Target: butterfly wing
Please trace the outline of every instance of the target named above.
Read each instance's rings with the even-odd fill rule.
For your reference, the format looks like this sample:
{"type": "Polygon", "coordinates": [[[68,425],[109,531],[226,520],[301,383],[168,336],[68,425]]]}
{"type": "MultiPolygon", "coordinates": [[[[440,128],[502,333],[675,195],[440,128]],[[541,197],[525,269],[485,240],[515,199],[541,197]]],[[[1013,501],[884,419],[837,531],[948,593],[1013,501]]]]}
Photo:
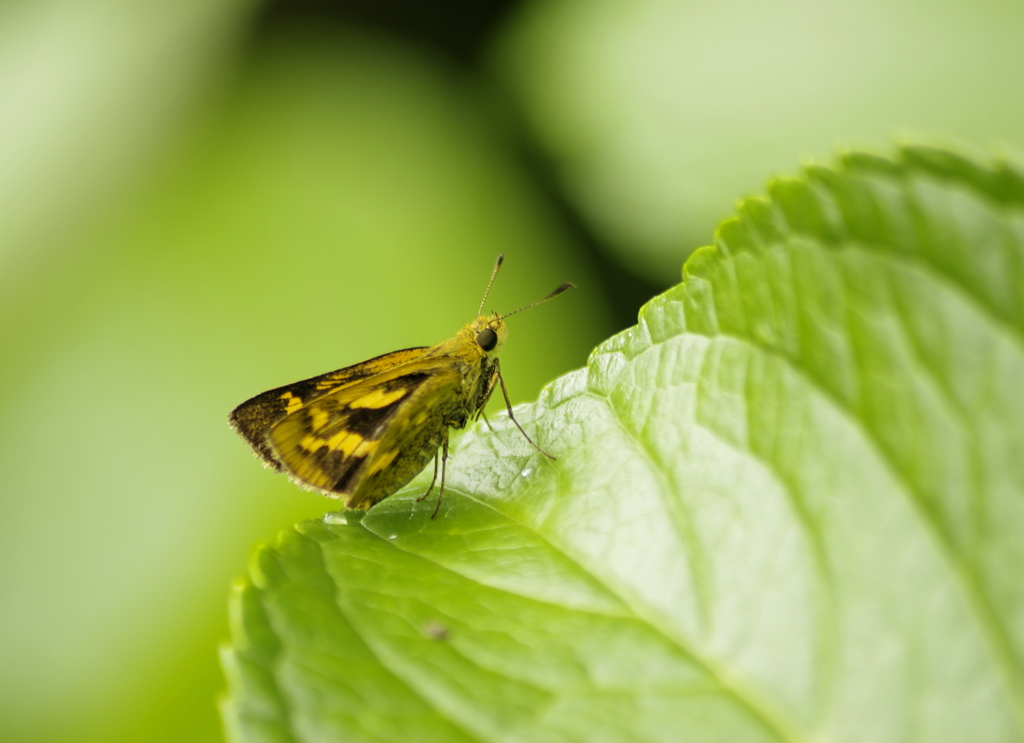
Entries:
{"type": "Polygon", "coordinates": [[[348,508],[366,508],[396,491],[420,472],[436,451],[453,407],[460,407],[461,376],[453,365],[431,358],[410,363],[327,393],[288,414],[270,428],[266,435],[266,444],[289,475],[302,485],[335,497],[344,497],[348,508]]]}
{"type": "Polygon", "coordinates": [[[239,405],[229,416],[229,423],[249,444],[266,465],[278,471],[284,471],[284,467],[267,443],[266,436],[271,427],[288,414],[300,409],[313,400],[378,375],[385,371],[421,358],[429,350],[426,346],[392,352],[358,364],[264,392],[239,405]]]}

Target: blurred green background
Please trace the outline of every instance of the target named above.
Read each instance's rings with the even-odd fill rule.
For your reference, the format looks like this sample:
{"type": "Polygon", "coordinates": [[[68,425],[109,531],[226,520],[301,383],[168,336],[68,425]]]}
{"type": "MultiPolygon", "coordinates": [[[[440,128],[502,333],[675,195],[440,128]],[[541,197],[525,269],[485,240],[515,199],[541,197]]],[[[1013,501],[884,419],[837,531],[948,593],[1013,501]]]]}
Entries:
{"type": "Polygon", "coordinates": [[[504,312],[533,301],[568,279],[581,289],[514,319],[502,364],[515,402],[534,399],[544,381],[582,364],[597,341],[632,323],[640,303],[674,282],[687,253],[706,242],[735,199],[805,157],[825,159],[837,143],[884,147],[892,135],[918,134],[1014,151],[1024,140],[1024,5],[1018,2],[884,2],[580,0],[520,2],[256,2],[209,0],[147,5],[120,0],[7,1],[0,12],[0,741],[217,741],[221,736],[214,700],[222,686],[215,648],[226,636],[226,591],[254,543],[335,505],[261,469],[225,423],[231,407],[257,392],[398,348],[439,342],[473,315],[497,252],[508,258],[487,306],[504,312]]]}

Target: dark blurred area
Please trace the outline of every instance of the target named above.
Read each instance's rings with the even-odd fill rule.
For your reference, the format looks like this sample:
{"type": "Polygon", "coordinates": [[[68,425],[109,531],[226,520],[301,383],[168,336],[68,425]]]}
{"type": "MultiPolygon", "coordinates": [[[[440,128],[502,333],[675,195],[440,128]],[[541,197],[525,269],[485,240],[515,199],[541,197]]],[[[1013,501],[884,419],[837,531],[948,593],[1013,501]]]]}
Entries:
{"type": "Polygon", "coordinates": [[[251,43],[259,45],[261,35],[271,34],[282,25],[292,23],[311,23],[315,25],[332,23],[365,28],[399,37],[415,44],[427,45],[469,70],[479,71],[488,45],[504,20],[520,2],[471,2],[464,0],[441,2],[352,1],[320,2],[313,0],[286,0],[266,4],[256,16],[251,43]]]}
{"type": "MultiPolygon", "coordinates": [[[[526,121],[518,116],[518,110],[501,87],[491,82],[487,67],[489,47],[507,19],[522,2],[398,2],[290,0],[266,4],[257,15],[248,42],[253,52],[274,36],[295,26],[349,28],[363,28],[397,38],[440,55],[476,84],[486,86],[496,115],[504,115],[502,130],[510,149],[520,160],[538,190],[572,236],[571,243],[579,259],[589,263],[604,295],[616,329],[621,330],[635,324],[637,312],[645,302],[671,285],[675,276],[659,282],[633,272],[601,250],[601,242],[578,212],[560,184],[553,165],[529,134],[526,121]]],[[[682,255],[697,246],[688,246],[682,255]]]]}

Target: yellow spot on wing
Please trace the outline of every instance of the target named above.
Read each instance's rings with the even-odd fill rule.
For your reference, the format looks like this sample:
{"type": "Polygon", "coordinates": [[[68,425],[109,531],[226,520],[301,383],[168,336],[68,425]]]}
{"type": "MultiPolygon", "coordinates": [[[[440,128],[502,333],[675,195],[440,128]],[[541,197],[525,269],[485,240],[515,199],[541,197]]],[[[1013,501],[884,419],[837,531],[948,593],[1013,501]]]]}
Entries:
{"type": "Polygon", "coordinates": [[[316,451],[327,442],[324,440],[315,436],[307,434],[299,441],[299,446],[307,451],[312,452],[316,451]]]}
{"type": "Polygon", "coordinates": [[[341,451],[346,457],[351,456],[359,447],[361,456],[367,454],[377,447],[378,441],[366,441],[361,435],[347,431],[341,431],[326,441],[327,446],[334,451],[341,451]]]}
{"type": "Polygon", "coordinates": [[[399,453],[401,451],[396,448],[381,455],[377,460],[373,462],[368,471],[368,475],[372,475],[386,468],[392,463],[399,453]]]}
{"type": "Polygon", "coordinates": [[[293,413],[301,408],[303,404],[301,399],[286,391],[279,397],[286,402],[285,414],[289,414],[293,413]]]}
{"type": "Polygon", "coordinates": [[[322,428],[328,423],[330,416],[328,412],[322,409],[314,409],[310,414],[311,416],[310,423],[314,431],[316,431],[322,428]]]}
{"type": "Polygon", "coordinates": [[[388,406],[398,400],[405,396],[408,390],[404,389],[396,389],[389,392],[384,392],[378,389],[376,389],[350,403],[350,408],[367,408],[376,409],[388,406]]]}
{"type": "Polygon", "coordinates": [[[379,440],[364,440],[360,446],[355,449],[354,456],[359,457],[366,457],[376,449],[379,443],[379,440]]]}

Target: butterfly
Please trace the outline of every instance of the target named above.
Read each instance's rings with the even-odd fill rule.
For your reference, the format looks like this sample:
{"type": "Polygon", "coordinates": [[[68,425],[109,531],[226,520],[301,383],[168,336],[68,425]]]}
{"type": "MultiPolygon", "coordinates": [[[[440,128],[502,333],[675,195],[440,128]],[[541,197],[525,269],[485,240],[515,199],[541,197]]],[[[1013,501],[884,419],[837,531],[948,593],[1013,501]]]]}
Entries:
{"type": "Polygon", "coordinates": [[[463,326],[453,337],[433,346],[398,350],[348,367],[264,392],[239,405],[230,415],[229,422],[267,467],[285,473],[300,486],[343,500],[347,509],[366,509],[404,487],[434,459],[434,472],[429,488],[418,500],[428,498],[437,481],[439,461],[441,477],[437,503],[431,518],[437,515],[443,497],[450,428],[463,429],[471,418],[479,418],[492,393],[500,387],[511,420],[535,450],[553,459],[532,441],[514,417],[497,354],[502,350],[508,335],[505,318],[551,299],[574,285],[566,282],[542,299],[505,315],[483,314],[484,304],[504,257],[499,254],[475,319],[463,326]]]}

